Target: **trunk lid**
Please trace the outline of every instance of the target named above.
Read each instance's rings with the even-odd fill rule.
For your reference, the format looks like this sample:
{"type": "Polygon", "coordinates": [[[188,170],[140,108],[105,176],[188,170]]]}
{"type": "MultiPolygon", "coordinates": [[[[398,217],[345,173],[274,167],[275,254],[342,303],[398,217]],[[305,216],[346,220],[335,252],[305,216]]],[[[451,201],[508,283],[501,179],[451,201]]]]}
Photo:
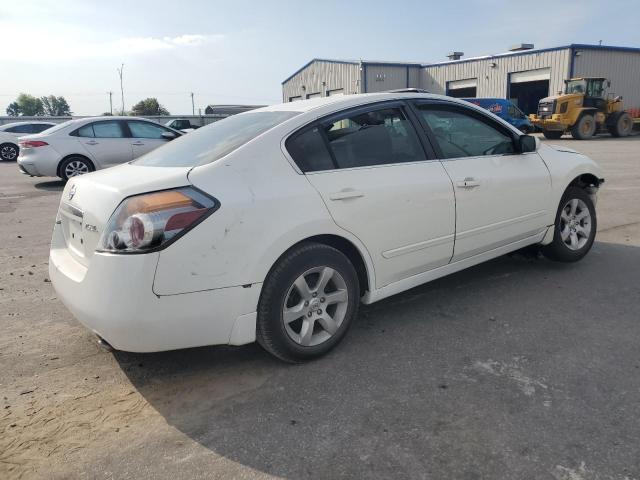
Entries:
{"type": "Polygon", "coordinates": [[[133,195],[189,185],[187,176],[190,168],[186,167],[169,168],[165,167],[151,167],[127,164],[76,177],[70,178],[63,192],[56,222],[60,225],[68,251],[81,265],[88,266],[106,225],[110,217],[122,200],[133,195]]]}

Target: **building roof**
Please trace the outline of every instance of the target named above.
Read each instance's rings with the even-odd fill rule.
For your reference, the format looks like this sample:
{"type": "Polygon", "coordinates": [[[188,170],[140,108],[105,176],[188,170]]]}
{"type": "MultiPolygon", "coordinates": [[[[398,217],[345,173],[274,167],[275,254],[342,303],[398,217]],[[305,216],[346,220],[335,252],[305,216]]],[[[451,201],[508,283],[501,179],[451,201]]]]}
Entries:
{"type": "Polygon", "coordinates": [[[422,67],[424,63],[418,62],[404,62],[390,61],[368,60],[337,59],[318,58],[313,58],[281,82],[283,84],[315,62],[321,62],[343,64],[365,65],[386,66],[415,67],[422,67]]]}
{"type": "Polygon", "coordinates": [[[281,82],[284,84],[296,75],[313,63],[318,61],[342,64],[356,64],[382,66],[388,65],[393,66],[418,67],[436,67],[454,64],[512,56],[526,55],[560,50],[571,49],[614,51],[622,51],[640,53],[640,48],[603,45],[577,44],[571,44],[562,46],[546,48],[515,51],[510,51],[502,53],[486,55],[432,63],[414,62],[375,61],[363,60],[346,60],[336,59],[314,58],[308,62],[281,82]]]}

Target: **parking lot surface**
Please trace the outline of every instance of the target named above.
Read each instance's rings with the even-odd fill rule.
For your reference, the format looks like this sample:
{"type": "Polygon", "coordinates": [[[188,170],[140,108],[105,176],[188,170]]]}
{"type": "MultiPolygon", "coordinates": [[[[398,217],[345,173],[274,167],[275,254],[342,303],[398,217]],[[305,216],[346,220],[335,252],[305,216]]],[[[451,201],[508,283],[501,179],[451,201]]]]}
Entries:
{"type": "Polygon", "coordinates": [[[598,201],[598,235],[592,252],[578,264],[557,264],[529,253],[506,256],[363,308],[345,342],[323,359],[297,367],[278,362],[257,346],[201,348],[153,354],[110,353],[100,348],[91,334],[77,323],[60,303],[47,277],[48,245],[63,182],[20,175],[14,162],[0,164],[0,478],[132,478],[141,479],[366,478],[620,480],[640,479],[640,135],[621,139],[602,137],[587,141],[553,141],[590,155],[604,167],[606,182],[598,201]]]}

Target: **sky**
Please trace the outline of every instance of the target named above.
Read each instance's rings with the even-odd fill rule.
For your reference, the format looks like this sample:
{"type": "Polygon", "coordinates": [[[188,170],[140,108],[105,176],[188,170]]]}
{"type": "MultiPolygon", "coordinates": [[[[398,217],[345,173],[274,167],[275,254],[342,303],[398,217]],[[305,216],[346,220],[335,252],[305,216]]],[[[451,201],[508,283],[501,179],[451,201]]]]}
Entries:
{"type": "Polygon", "coordinates": [[[210,104],[271,104],[281,102],[281,82],[313,57],[325,58],[431,62],[445,61],[449,51],[463,51],[466,57],[504,52],[515,43],[533,43],[539,48],[581,43],[640,47],[640,0],[538,0],[527,2],[508,0],[405,1],[401,0],[294,1],[198,0],[111,0],[107,2],[92,0],[0,0],[0,116],[21,91],[37,96],[64,95],[75,115],[98,115],[109,110],[109,91],[113,92],[114,109],[120,108],[121,98],[117,68],[124,63],[124,101],[126,110],[143,98],[154,97],[173,114],[191,114],[191,95],[193,91],[196,111],[210,104]]]}

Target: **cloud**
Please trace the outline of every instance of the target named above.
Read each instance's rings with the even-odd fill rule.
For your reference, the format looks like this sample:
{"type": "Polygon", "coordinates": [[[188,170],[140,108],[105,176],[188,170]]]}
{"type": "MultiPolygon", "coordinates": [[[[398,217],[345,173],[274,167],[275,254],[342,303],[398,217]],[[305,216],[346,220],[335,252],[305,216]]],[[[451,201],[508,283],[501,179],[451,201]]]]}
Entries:
{"type": "Polygon", "coordinates": [[[14,42],[11,48],[0,49],[0,60],[27,63],[43,63],[71,61],[100,58],[121,58],[125,56],[150,54],[155,52],[184,49],[193,49],[219,43],[225,38],[223,34],[187,34],[171,37],[125,37],[101,41],[97,41],[87,38],[86,32],[73,32],[66,34],[58,32],[32,31],[26,35],[9,32],[0,25],[0,29],[9,38],[19,38],[19,41],[14,42]]]}

